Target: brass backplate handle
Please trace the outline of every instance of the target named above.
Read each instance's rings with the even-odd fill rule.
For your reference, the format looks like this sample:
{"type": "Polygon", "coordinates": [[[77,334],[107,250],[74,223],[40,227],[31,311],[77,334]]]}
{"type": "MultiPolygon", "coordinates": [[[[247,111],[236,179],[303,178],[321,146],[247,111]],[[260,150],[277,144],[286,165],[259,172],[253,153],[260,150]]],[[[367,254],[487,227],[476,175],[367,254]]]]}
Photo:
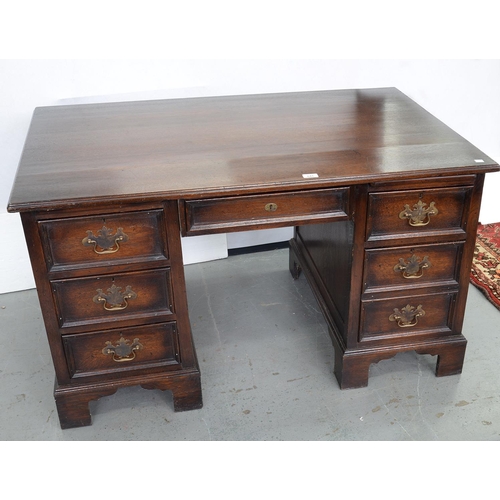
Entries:
{"type": "Polygon", "coordinates": [[[438,214],[439,212],[434,202],[431,202],[427,208],[427,204],[420,200],[415,204],[414,204],[412,210],[408,204],[404,204],[404,210],[400,212],[399,217],[401,219],[408,219],[409,225],[415,227],[422,226],[426,226],[430,221],[430,217],[438,214]]]}
{"type": "Polygon", "coordinates": [[[109,311],[124,310],[128,305],[128,300],[137,298],[137,295],[128,284],[122,293],[122,287],[117,287],[114,283],[107,291],[105,294],[102,289],[97,289],[98,294],[93,297],[93,302],[98,303],[102,303],[105,310],[109,311]]]}
{"type": "Polygon", "coordinates": [[[114,253],[119,250],[119,242],[125,242],[128,240],[128,236],[124,233],[122,227],[118,228],[115,234],[112,234],[112,230],[107,228],[105,225],[99,230],[97,232],[97,236],[93,234],[93,232],[89,230],[87,232],[87,236],[82,241],[83,246],[92,246],[95,253],[100,255],[114,253]]]}
{"type": "Polygon", "coordinates": [[[403,278],[410,279],[417,279],[423,277],[423,270],[431,267],[431,263],[426,255],[420,262],[416,255],[412,255],[407,262],[402,258],[399,259],[399,263],[394,267],[394,271],[398,272],[402,272],[403,278]]]}
{"type": "Polygon", "coordinates": [[[394,308],[393,313],[389,317],[389,321],[396,321],[399,327],[405,328],[406,327],[411,327],[416,325],[419,317],[423,317],[425,315],[425,311],[422,309],[422,305],[418,305],[416,308],[408,304],[400,310],[398,308],[394,308]]]}
{"type": "Polygon", "coordinates": [[[277,210],[278,206],[276,203],[267,203],[264,208],[265,208],[266,211],[273,212],[277,210]]]}
{"type": "Polygon", "coordinates": [[[117,344],[118,345],[113,345],[111,341],[106,341],[106,346],[102,350],[103,355],[112,355],[115,362],[125,362],[132,361],[136,356],[136,352],[144,347],[140,342],[138,338],[135,338],[131,344],[129,344],[130,341],[125,339],[122,335],[117,344]]]}

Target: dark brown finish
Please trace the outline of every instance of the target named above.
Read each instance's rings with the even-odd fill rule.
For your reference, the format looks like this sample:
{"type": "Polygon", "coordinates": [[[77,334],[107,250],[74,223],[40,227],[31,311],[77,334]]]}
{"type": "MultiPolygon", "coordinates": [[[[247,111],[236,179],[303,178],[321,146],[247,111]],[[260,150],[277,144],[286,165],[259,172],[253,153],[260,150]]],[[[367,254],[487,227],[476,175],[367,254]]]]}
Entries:
{"type": "Polygon", "coordinates": [[[458,272],[463,242],[429,245],[421,245],[394,247],[379,249],[367,249],[365,253],[364,275],[363,284],[365,293],[385,291],[389,289],[409,289],[430,286],[458,286],[458,272]],[[413,257],[417,263],[418,271],[414,272],[412,276],[404,279],[405,273],[403,269],[406,265],[406,273],[413,257]]]}
{"type": "Polygon", "coordinates": [[[76,278],[65,280],[55,280],[51,282],[54,292],[54,298],[61,328],[65,328],[83,325],[90,329],[94,325],[100,325],[108,323],[121,323],[125,321],[143,322],[148,318],[156,321],[167,318],[174,310],[171,287],[169,268],[120,274],[107,275],[85,278],[76,278]],[[98,301],[93,299],[99,295],[99,290],[106,292],[114,285],[120,288],[123,294],[128,286],[137,296],[128,300],[126,309],[107,310],[112,301],[98,301]]]}
{"type": "Polygon", "coordinates": [[[228,232],[244,228],[251,229],[277,227],[346,219],[347,215],[348,189],[324,189],[318,190],[237,197],[191,200],[185,202],[186,235],[228,232]]]}
{"type": "Polygon", "coordinates": [[[459,188],[416,190],[399,192],[371,193],[369,197],[369,210],[371,215],[367,229],[367,239],[372,240],[412,238],[423,235],[434,236],[445,233],[453,233],[465,237],[465,217],[472,188],[461,187],[459,188]],[[427,225],[410,225],[411,217],[400,217],[401,213],[406,211],[405,206],[412,208],[419,202],[425,202],[428,207],[434,203],[438,210],[437,214],[424,219],[427,225]]]}
{"type": "MultiPolygon", "coordinates": [[[[166,201],[159,215],[157,206],[138,215],[146,222],[144,231],[129,224],[130,234],[149,234],[152,242],[143,237],[143,243],[135,246],[137,254],[127,259],[108,260],[119,253],[97,255],[93,265],[84,260],[56,268],[46,264],[52,248],[67,248],[83,246],[80,232],[71,229],[71,212],[65,211],[29,213],[21,214],[28,242],[38,291],[56,374],[55,398],[62,428],[91,424],[88,402],[113,393],[120,387],[142,385],[148,389],[172,390],[175,411],[200,408],[202,404],[200,375],[192,341],[187,308],[180,242],[180,229],[176,202],[166,201]],[[119,343],[122,336],[132,342],[137,338],[142,347],[130,361],[118,363],[102,352],[108,341],[113,345],[119,343]],[[104,294],[114,285],[125,291],[129,286],[135,295],[124,309],[106,310],[102,301],[94,300],[102,289],[104,294]],[[53,220],[61,220],[71,235],[69,239],[65,231],[57,233],[65,240],[63,246],[57,241],[47,242],[46,220],[50,225],[53,220]],[[161,256],[144,248],[168,248],[169,252],[162,252],[161,256]],[[155,232],[151,228],[151,220],[163,222],[155,232]]],[[[97,220],[112,219],[122,226],[136,216],[128,210],[113,213],[108,207],[97,220]]],[[[76,210],[76,225],[81,221],[81,213],[76,210]]]]}
{"type": "Polygon", "coordinates": [[[22,211],[103,203],[124,203],[166,199],[203,198],[352,185],[384,180],[405,179],[495,171],[498,164],[395,88],[288,93],[44,107],[35,110],[9,205],[10,210],[22,211]],[[317,178],[304,178],[302,174],[318,174],[317,178]],[[475,159],[485,160],[480,165],[475,159]]]}
{"type": "Polygon", "coordinates": [[[180,362],[179,356],[176,324],[172,322],[161,324],[124,329],[62,336],[69,369],[72,378],[135,370],[148,369],[165,366],[178,366],[180,362]],[[113,345],[117,345],[122,337],[131,345],[136,337],[141,346],[130,361],[118,362],[113,359],[113,355],[103,353],[108,341],[113,345]]]}
{"type": "Polygon", "coordinates": [[[401,337],[428,335],[432,336],[442,333],[450,333],[450,309],[454,295],[448,294],[425,295],[411,294],[413,295],[375,301],[362,301],[359,340],[361,342],[374,339],[401,337]],[[398,313],[395,318],[391,318],[397,310],[399,314],[408,304],[413,312],[408,318],[404,328],[398,320],[398,313]],[[414,312],[420,306],[425,314],[415,318],[414,312]]]}
{"type": "Polygon", "coordinates": [[[437,188],[435,179],[420,179],[421,190],[401,191],[399,182],[376,184],[367,188],[367,195],[363,196],[361,189],[357,188],[354,239],[346,233],[344,239],[333,242],[327,233],[310,232],[308,228],[299,228],[291,246],[293,266],[299,266],[308,278],[328,322],[336,353],[335,373],[342,389],[367,386],[369,365],[391,356],[398,352],[413,350],[419,353],[438,355],[437,376],[460,373],[464,355],[466,342],[461,333],[476,226],[484,175],[477,174],[473,186],[465,187],[465,177],[441,179],[437,188]],[[429,224],[422,226],[410,226],[407,220],[399,218],[401,200],[409,193],[430,193],[437,199],[450,201],[446,206],[450,207],[432,216],[429,224]],[[330,277],[332,265],[329,259],[315,259],[310,256],[326,254],[330,249],[352,247],[350,298],[347,304],[330,277]],[[421,278],[409,280],[394,268],[402,257],[408,259],[417,253],[427,257],[432,265],[424,270],[421,278]],[[339,320],[340,310],[346,311],[347,321],[339,320]],[[411,315],[420,307],[418,315],[411,315]],[[409,313],[405,316],[405,307],[409,313]]]}
{"type": "Polygon", "coordinates": [[[366,89],[49,107],[35,110],[8,208],[21,213],[56,375],[55,398],[62,428],[91,424],[88,402],[132,385],[172,391],[175,411],[202,407],[200,375],[190,330],[179,232],[187,235],[297,225],[290,247],[290,270],[295,280],[304,273],[327,321],[335,352],[335,374],[342,389],[367,386],[369,365],[407,350],[437,356],[436,376],[461,373],[467,340],[461,333],[484,174],[500,170],[496,163],[396,89],[366,89]]]}
{"type": "MultiPolygon", "coordinates": [[[[94,267],[98,265],[106,266],[154,259],[165,262],[169,258],[163,236],[164,226],[162,209],[151,211],[135,212],[124,214],[106,214],[96,217],[84,217],[43,221],[41,225],[42,236],[48,248],[47,257],[50,271],[66,270],[78,267],[94,267]],[[116,238],[112,238],[113,253],[96,253],[93,245],[84,243],[88,238],[87,231],[91,231],[95,236],[104,227],[109,228],[112,236],[116,236],[119,229],[127,236],[125,241],[118,240],[118,249],[115,242],[116,238]]],[[[98,252],[102,252],[102,247],[97,246],[98,252]]]]}

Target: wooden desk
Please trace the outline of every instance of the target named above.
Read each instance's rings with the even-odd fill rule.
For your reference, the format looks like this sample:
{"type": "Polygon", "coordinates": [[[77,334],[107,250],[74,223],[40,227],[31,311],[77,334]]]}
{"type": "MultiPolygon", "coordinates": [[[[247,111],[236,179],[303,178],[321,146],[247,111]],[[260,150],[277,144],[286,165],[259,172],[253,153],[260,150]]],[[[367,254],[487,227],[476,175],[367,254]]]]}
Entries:
{"type": "Polygon", "coordinates": [[[91,424],[88,401],[113,393],[120,387],[134,385],[172,391],[175,411],[202,407],[200,374],[191,334],[185,288],[180,236],[296,225],[290,245],[290,269],[293,277],[305,273],[328,323],[335,351],[335,374],[342,389],[367,386],[369,364],[407,350],[437,355],[437,376],[461,373],[466,343],[462,327],[484,175],[500,169],[495,162],[396,89],[383,89],[330,91],[48,107],[36,108],[7,210],[21,214],[56,374],[55,398],[62,428],[91,424]]]}

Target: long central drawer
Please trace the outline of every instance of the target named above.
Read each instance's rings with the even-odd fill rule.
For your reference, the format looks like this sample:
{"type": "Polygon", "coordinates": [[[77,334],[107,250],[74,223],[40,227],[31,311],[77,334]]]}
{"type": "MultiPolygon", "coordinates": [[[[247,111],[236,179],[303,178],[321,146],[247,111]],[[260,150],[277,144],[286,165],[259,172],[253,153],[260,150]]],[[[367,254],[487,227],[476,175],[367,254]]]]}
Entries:
{"type": "Polygon", "coordinates": [[[189,235],[235,231],[242,228],[248,229],[272,226],[276,227],[337,220],[346,220],[348,216],[348,188],[337,188],[333,189],[322,189],[273,194],[247,195],[196,200],[186,200],[181,207],[181,212],[184,217],[184,234],[189,235]]]}

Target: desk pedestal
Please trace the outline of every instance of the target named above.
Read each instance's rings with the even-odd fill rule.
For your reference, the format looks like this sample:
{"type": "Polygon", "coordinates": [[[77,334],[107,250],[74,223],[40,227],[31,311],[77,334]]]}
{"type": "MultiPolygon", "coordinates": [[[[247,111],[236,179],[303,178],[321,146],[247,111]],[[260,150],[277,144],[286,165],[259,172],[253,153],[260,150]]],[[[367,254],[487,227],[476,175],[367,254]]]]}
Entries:
{"type": "Polygon", "coordinates": [[[479,175],[474,178],[452,177],[446,180],[427,180],[405,183],[397,182],[352,188],[352,220],[326,224],[297,227],[290,243],[290,272],[295,280],[304,272],[326,320],[335,351],[335,374],[341,389],[367,387],[370,364],[389,358],[400,352],[410,351],[437,356],[436,376],[461,374],[467,341],[461,333],[476,231],[483,176],[479,175]],[[418,206],[419,200],[425,200],[426,206],[442,207],[442,211],[425,218],[424,223],[411,225],[404,213],[405,207],[418,206]]]}

